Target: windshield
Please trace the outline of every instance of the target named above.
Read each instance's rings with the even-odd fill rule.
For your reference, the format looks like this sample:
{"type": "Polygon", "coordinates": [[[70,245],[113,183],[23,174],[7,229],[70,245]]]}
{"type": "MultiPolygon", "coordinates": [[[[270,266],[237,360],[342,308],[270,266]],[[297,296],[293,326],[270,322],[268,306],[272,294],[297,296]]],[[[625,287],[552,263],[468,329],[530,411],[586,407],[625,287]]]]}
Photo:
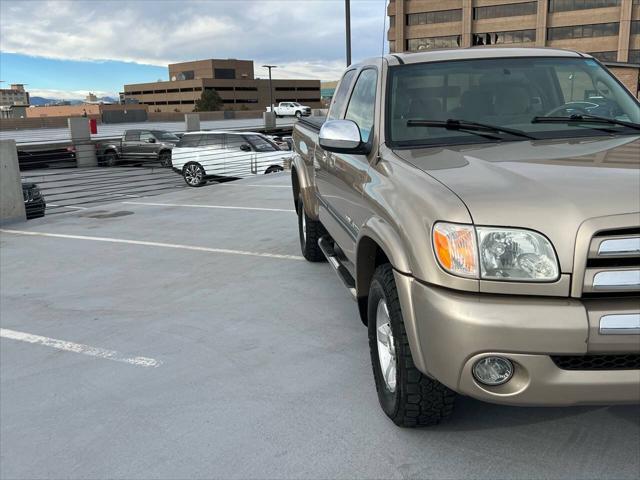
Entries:
{"type": "Polygon", "coordinates": [[[387,113],[387,138],[393,146],[458,144],[523,139],[513,136],[499,138],[483,137],[463,129],[436,128],[408,120],[455,120],[479,123],[521,131],[537,139],[639,133],[628,126],[605,123],[548,122],[533,120],[537,117],[570,117],[574,115],[588,115],[640,124],[640,104],[596,60],[585,58],[541,58],[529,57],[454,61],[395,66],[390,68],[387,113]]]}

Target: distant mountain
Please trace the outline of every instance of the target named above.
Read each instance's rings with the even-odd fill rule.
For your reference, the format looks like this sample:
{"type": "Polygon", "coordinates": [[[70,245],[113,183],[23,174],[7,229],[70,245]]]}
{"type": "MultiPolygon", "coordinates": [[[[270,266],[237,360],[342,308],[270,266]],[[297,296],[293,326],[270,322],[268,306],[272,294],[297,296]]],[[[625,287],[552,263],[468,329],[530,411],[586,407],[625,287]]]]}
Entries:
{"type": "MultiPolygon", "coordinates": [[[[67,102],[72,105],[83,104],[85,102],[81,99],[67,99],[67,100],[34,96],[30,96],[30,104],[32,105],[39,106],[55,104],[60,104],[64,102],[67,102]]],[[[98,99],[99,102],[110,103],[118,103],[117,99],[110,97],[106,96],[98,99]]]]}
{"type": "Polygon", "coordinates": [[[30,96],[30,104],[38,106],[50,104],[57,102],[55,101],[57,100],[48,98],[35,96],[30,96]]]}

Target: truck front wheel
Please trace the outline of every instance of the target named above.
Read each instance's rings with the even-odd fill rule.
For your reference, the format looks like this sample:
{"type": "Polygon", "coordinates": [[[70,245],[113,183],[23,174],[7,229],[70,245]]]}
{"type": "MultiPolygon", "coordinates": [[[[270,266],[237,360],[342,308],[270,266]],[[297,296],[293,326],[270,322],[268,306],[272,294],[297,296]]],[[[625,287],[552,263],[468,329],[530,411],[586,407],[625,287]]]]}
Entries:
{"type": "Polygon", "coordinates": [[[116,153],[113,151],[107,151],[103,156],[102,158],[102,162],[101,162],[103,166],[114,167],[117,163],[118,158],[116,153]]]}
{"type": "Polygon", "coordinates": [[[302,197],[300,195],[297,208],[298,212],[298,222],[300,243],[302,253],[305,259],[311,262],[321,262],[326,260],[324,255],[318,244],[318,240],[327,233],[321,223],[308,217],[305,211],[302,197]]]}
{"type": "Polygon", "coordinates": [[[390,264],[383,264],[376,269],[370,287],[368,299],[368,331],[370,351],[375,383],[380,404],[385,413],[396,425],[404,427],[418,427],[434,425],[445,419],[452,413],[455,393],[439,382],[424,375],[414,365],[404,325],[392,268],[390,264]]]}
{"type": "Polygon", "coordinates": [[[295,113],[295,117],[298,119],[300,119],[302,115],[302,112],[300,111],[296,111],[295,113]]]}

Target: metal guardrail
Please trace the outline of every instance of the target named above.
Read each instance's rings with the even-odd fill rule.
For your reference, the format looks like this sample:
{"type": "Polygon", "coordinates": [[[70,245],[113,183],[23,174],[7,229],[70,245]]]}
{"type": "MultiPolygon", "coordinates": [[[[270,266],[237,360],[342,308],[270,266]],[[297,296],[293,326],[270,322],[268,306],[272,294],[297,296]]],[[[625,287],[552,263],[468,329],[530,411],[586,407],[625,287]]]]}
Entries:
{"type": "MultiPolygon", "coordinates": [[[[18,145],[34,145],[70,143],[71,139],[69,128],[35,128],[37,129],[14,130],[0,130],[0,140],[14,139],[18,145]]],[[[177,122],[146,122],[134,123],[102,124],[98,125],[98,133],[90,136],[94,140],[121,137],[126,130],[131,129],[165,130],[175,133],[185,132],[185,121],[177,122]]],[[[212,120],[199,122],[202,130],[249,130],[253,129],[259,131],[265,129],[261,119],[236,119],[234,120],[212,120]]],[[[292,128],[295,120],[287,119],[279,119],[275,128],[292,128]]]]}
{"type": "MultiPolygon", "coordinates": [[[[207,144],[209,135],[195,151],[172,152],[172,164],[181,166],[181,172],[176,172],[172,167],[162,167],[157,159],[121,158],[115,166],[107,166],[106,158],[97,156],[98,165],[94,167],[77,168],[73,150],[65,146],[27,153],[24,144],[17,146],[23,182],[37,183],[47,202],[47,215],[85,209],[91,206],[127,199],[157,195],[188,186],[182,171],[187,168],[190,172],[185,176],[201,174],[203,181],[221,182],[253,175],[269,173],[288,167],[292,151],[286,150],[274,150],[266,153],[253,150],[244,151],[250,143],[244,139],[231,148],[207,144]]],[[[259,130],[261,125],[244,125],[244,129],[254,131],[259,130]]],[[[236,135],[226,137],[235,139],[236,135]]],[[[265,146],[267,150],[273,147],[265,146]]]]}

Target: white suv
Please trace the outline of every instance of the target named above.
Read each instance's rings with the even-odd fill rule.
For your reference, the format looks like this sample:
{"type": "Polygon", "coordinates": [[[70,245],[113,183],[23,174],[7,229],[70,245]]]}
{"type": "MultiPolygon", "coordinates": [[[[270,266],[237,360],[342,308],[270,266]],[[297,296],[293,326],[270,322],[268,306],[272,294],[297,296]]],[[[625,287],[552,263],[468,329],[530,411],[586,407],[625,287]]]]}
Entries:
{"type": "Polygon", "coordinates": [[[278,172],[283,170],[283,163],[290,158],[291,153],[280,150],[278,146],[263,135],[251,132],[234,132],[201,131],[185,133],[178,144],[174,148],[172,154],[172,163],[174,171],[182,175],[188,185],[194,187],[203,186],[208,179],[234,178],[240,178],[252,175],[278,172]]]}

